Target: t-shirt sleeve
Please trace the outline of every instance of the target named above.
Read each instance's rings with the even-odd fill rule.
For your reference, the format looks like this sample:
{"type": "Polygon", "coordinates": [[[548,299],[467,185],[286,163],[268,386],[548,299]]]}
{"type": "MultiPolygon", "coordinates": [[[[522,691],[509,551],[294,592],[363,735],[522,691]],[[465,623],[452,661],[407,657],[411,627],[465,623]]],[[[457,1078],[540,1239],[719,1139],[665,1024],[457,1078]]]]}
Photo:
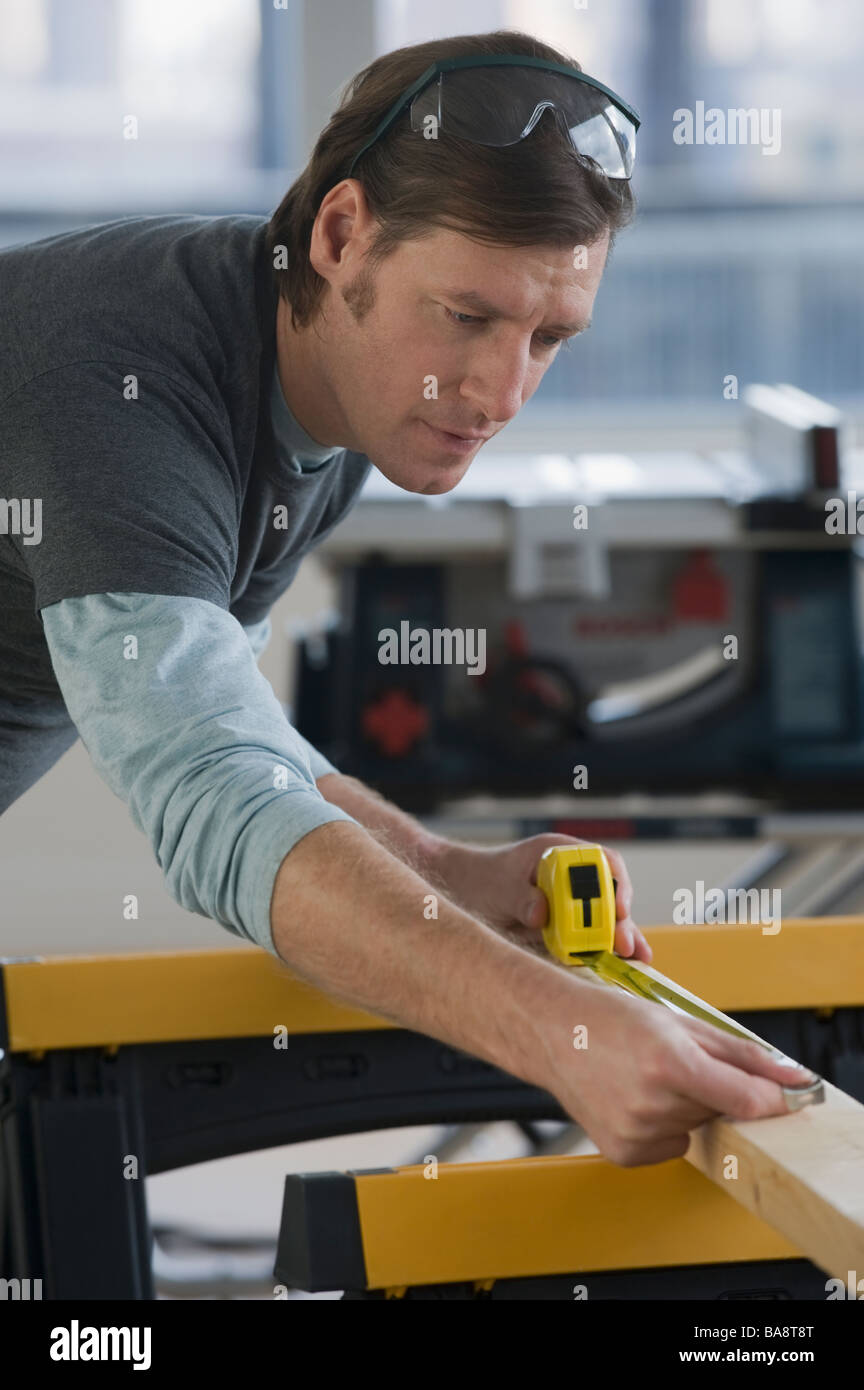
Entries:
{"type": "Polygon", "coordinates": [[[68,599],[43,609],[42,618],[53,667],[68,709],[99,775],[129,807],[133,821],[147,836],[175,901],[273,952],[269,910],[273,886],[282,859],[309,831],[333,821],[354,822],[353,817],[325,800],[315,786],[307,744],[289,724],[269,682],[258,670],[247,636],[231,613],[203,599],[132,593],[106,593],[68,599]]]}
{"type": "Polygon", "coordinates": [[[122,360],[83,362],[46,372],[23,385],[0,408],[3,494],[38,500],[42,512],[38,545],[12,538],[34,583],[37,611],[65,598],[103,592],[167,593],[202,598],[227,609],[236,565],[242,491],[227,419],[196,384],[169,375],[154,364],[122,360]]]}

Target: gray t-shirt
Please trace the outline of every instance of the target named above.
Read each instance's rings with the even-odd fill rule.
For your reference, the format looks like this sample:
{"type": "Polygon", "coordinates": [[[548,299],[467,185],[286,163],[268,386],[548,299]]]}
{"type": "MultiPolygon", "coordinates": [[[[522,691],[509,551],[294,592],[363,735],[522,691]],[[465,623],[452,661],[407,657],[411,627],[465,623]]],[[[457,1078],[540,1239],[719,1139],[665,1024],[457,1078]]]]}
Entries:
{"type": "Polygon", "coordinates": [[[252,655],[266,638],[268,609],[290,582],[302,556],[348,511],[370,467],[368,458],[316,443],[300,425],[284,400],[275,365],[276,292],[265,249],[265,225],[254,218],[132,218],[0,253],[0,295],[3,305],[0,362],[0,815],[81,735],[95,767],[148,838],[175,900],[272,951],[270,908],[273,881],[285,856],[304,835],[328,822],[353,819],[322,796],[315,782],[334,768],[292,728],[252,655]]]}
{"type": "Polygon", "coordinates": [[[0,252],[0,498],[18,504],[19,531],[14,508],[1,511],[0,564],[0,699],[41,703],[60,699],[38,611],[68,597],[113,591],[200,597],[225,608],[246,627],[261,621],[296,573],[300,560],[349,511],[369,470],[367,456],[319,445],[299,431],[300,462],[276,447],[271,417],[282,396],[274,379],[277,290],[262,219],[244,216],[209,218],[179,215],[123,219],[0,252]],[[41,535],[34,545],[35,525],[34,499],[41,502],[41,535]]]}

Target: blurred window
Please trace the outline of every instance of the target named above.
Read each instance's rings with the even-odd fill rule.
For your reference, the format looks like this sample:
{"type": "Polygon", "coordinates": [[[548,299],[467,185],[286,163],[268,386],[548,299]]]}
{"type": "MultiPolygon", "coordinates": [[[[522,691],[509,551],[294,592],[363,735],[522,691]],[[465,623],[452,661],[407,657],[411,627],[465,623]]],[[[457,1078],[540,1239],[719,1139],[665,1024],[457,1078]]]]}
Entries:
{"type": "Polygon", "coordinates": [[[229,178],[233,171],[255,165],[258,123],[256,70],[260,37],[259,10],[254,0],[0,0],[0,180],[6,196],[21,204],[32,187],[37,204],[44,205],[54,180],[62,196],[76,179],[107,184],[112,178],[137,179],[146,187],[190,173],[229,178]]]}
{"type": "MultiPolygon", "coordinates": [[[[845,0],[569,0],[374,0],[378,52],[444,35],[520,27],[564,51],[638,107],[642,115],[634,187],[639,205],[638,228],[621,236],[599,295],[593,328],[559,355],[519,420],[551,422],[609,418],[609,401],[644,424],[692,405],[700,420],[726,423],[738,408],[724,393],[726,381],[785,380],[864,414],[864,2],[845,0]],[[759,144],[675,143],[675,111],[703,109],[781,112],[779,152],[764,154],[759,144]]],[[[296,173],[303,132],[302,110],[323,87],[332,106],[337,94],[304,49],[304,13],[329,5],[336,27],[340,10],[362,0],[265,0],[0,0],[0,244],[26,240],[89,221],[150,211],[269,212],[296,173]]],[[[365,52],[346,62],[343,80],[373,56],[365,52]]]]}

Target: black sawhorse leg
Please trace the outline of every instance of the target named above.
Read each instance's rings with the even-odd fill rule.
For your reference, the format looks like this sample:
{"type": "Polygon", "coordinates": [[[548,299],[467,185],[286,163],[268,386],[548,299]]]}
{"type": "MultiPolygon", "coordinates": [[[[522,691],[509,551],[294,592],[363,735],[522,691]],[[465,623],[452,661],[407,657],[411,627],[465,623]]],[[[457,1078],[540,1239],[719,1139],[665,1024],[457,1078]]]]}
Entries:
{"type": "Polygon", "coordinates": [[[38,1059],[22,1054],[8,1055],[0,1062],[0,1231],[0,1275],[8,1280],[31,1280],[29,1287],[18,1284],[16,1294],[34,1297],[34,1280],[40,1280],[43,1299],[152,1299],[151,1248],[145,1193],[145,1153],[133,1070],[135,1057],[111,1056],[100,1049],[48,1052],[38,1059]]]}

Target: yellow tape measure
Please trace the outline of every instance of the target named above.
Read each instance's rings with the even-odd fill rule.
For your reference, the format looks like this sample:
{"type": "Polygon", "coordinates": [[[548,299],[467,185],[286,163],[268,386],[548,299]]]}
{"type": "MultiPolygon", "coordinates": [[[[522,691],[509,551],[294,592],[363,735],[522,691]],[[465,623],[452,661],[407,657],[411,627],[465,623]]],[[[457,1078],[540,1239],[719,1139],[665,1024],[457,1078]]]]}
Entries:
{"type": "MultiPolygon", "coordinates": [[[[540,858],[536,881],[549,903],[549,921],[543,932],[545,945],[552,956],[567,966],[590,968],[597,976],[636,995],[694,1017],[744,1039],[757,1042],[785,1064],[796,1065],[773,1046],[644,963],[635,963],[614,954],[617,885],[602,847],[595,844],[551,847],[540,858]]],[[[819,1078],[805,1087],[782,1087],[790,1109],[824,1101],[823,1082],[819,1078]]]]}

